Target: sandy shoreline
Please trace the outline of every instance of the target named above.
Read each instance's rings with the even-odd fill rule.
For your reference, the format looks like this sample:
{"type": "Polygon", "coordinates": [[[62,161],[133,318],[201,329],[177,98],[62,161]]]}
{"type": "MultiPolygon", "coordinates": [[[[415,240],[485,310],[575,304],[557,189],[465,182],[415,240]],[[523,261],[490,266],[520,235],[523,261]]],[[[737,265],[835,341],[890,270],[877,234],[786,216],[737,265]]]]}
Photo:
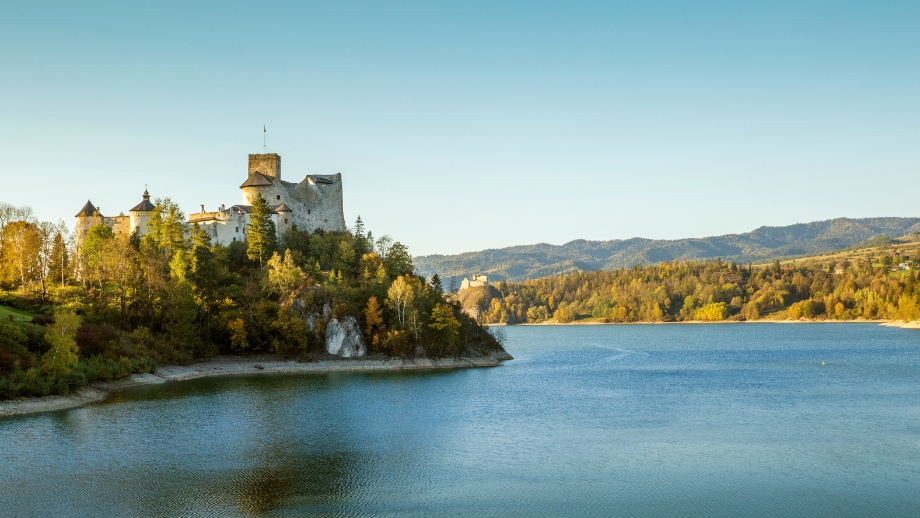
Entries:
{"type": "Polygon", "coordinates": [[[496,367],[501,365],[500,361],[514,359],[506,353],[502,355],[473,358],[431,360],[427,359],[409,361],[398,358],[379,359],[373,358],[338,359],[304,363],[269,356],[249,357],[218,356],[203,362],[184,366],[164,366],[159,368],[155,374],[136,374],[124,379],[108,382],[96,382],[68,395],[0,401],[0,417],[62,410],[74,408],[104,400],[113,392],[139,386],[153,385],[209,377],[252,374],[391,371],[496,367]]]}

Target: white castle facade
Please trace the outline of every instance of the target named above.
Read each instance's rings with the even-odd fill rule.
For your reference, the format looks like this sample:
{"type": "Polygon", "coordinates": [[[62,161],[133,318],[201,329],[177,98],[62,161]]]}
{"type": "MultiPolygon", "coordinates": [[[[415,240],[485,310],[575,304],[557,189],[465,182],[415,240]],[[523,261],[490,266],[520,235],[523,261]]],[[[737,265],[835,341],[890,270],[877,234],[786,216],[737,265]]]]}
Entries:
{"type": "MultiPolygon", "coordinates": [[[[209,233],[212,244],[228,245],[235,241],[245,241],[253,202],[260,193],[268,204],[279,236],[294,225],[301,230],[346,231],[343,208],[343,194],[341,174],[329,175],[307,175],[298,184],[281,180],[281,156],[274,153],[263,154],[250,154],[247,179],[240,186],[242,193],[242,203],[227,207],[222,203],[216,211],[206,211],[203,204],[200,212],[189,214],[189,226],[197,224],[209,233]]],[[[105,217],[89,200],[76,216],[76,231],[77,243],[81,242],[91,227],[98,224],[106,224],[117,234],[135,232],[141,235],[145,234],[154,209],[149,193],[145,190],[142,201],[129,211],[130,216],[105,217]]]]}

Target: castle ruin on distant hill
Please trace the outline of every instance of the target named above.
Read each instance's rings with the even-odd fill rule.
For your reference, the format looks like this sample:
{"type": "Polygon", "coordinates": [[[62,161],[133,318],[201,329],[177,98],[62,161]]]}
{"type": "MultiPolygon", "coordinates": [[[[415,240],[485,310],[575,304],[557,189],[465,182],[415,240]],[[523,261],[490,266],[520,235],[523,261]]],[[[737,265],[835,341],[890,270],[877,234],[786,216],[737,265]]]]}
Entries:
{"type": "Polygon", "coordinates": [[[480,287],[489,285],[488,277],[485,275],[473,275],[471,280],[465,277],[461,282],[460,291],[470,288],[480,287]]]}
{"type": "MultiPolygon", "coordinates": [[[[296,224],[298,229],[310,231],[346,231],[343,208],[343,194],[341,174],[329,175],[308,175],[298,183],[281,181],[281,156],[274,153],[249,155],[248,176],[241,186],[243,203],[226,208],[222,203],[217,211],[206,211],[203,204],[200,212],[189,214],[189,225],[201,225],[210,235],[212,244],[228,245],[235,241],[244,241],[250,221],[250,214],[253,202],[260,193],[269,206],[279,236],[296,224]]],[[[150,194],[145,189],[143,201],[129,211],[129,216],[106,217],[90,201],[77,213],[76,236],[78,244],[82,241],[89,229],[98,224],[106,224],[116,233],[137,233],[144,236],[155,207],[150,201],[150,194]]]]}

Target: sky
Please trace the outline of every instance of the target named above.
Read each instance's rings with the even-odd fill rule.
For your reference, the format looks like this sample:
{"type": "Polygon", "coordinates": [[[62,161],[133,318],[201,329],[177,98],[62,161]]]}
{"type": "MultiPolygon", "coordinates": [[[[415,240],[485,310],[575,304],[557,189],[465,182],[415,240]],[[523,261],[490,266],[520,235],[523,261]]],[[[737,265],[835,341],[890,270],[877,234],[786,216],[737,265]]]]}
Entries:
{"type": "Polygon", "coordinates": [[[576,239],[679,238],[746,232],[763,225],[776,226],[840,217],[920,216],[920,2],[427,2],[28,2],[0,2],[0,201],[31,206],[40,219],[69,222],[89,198],[106,215],[116,215],[137,204],[146,185],[154,197],[169,196],[188,213],[240,202],[249,153],[261,153],[265,126],[268,151],[282,155],[282,178],[296,182],[306,175],[343,173],[346,222],[360,215],[369,229],[407,244],[414,255],[445,254],[540,242],[560,244],[576,239]]]}

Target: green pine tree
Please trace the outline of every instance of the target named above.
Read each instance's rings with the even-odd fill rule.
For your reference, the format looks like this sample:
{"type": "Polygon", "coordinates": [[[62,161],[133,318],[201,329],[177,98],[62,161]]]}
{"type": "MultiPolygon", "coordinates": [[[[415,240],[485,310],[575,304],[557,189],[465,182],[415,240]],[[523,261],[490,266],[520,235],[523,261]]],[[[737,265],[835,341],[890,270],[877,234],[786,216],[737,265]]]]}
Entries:
{"type": "Polygon", "coordinates": [[[276,226],[271,219],[271,209],[259,192],[254,200],[250,216],[250,221],[247,233],[247,255],[250,260],[259,262],[260,268],[277,248],[276,226]]]}
{"type": "Polygon", "coordinates": [[[49,265],[49,277],[56,280],[60,280],[61,286],[64,286],[69,272],[69,254],[62,234],[59,231],[54,237],[49,265]]]}

